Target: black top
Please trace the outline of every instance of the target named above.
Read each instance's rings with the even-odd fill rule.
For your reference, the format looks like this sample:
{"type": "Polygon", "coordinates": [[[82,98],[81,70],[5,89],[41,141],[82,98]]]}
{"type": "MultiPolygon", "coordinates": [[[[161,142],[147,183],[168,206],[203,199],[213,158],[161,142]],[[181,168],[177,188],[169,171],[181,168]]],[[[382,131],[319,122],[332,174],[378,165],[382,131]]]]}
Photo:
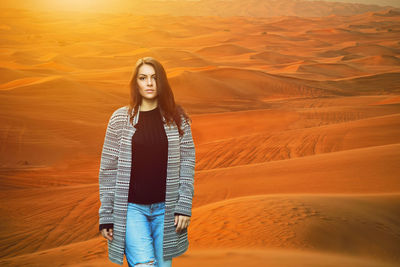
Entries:
{"type": "Polygon", "coordinates": [[[168,142],[159,108],[147,111],[140,111],[138,124],[136,126],[136,130],[132,138],[132,165],[129,192],[128,202],[143,204],[150,204],[165,201],[167,164],[168,152],[168,142]]]}

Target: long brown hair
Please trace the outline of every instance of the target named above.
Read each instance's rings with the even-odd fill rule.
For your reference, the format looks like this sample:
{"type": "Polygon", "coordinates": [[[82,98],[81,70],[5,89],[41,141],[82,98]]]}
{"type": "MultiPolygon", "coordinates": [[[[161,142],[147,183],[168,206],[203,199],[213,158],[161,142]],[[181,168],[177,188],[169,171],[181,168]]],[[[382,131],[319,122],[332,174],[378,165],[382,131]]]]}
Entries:
{"type": "Polygon", "coordinates": [[[154,68],[156,77],[156,86],[158,101],[158,106],[160,107],[161,113],[164,117],[168,126],[174,123],[178,126],[178,131],[180,136],[184,135],[183,134],[183,130],[181,129],[182,123],[182,116],[187,122],[191,122],[191,119],[183,108],[179,105],[175,103],[174,96],[168,81],[166,73],[163,67],[160,62],[155,59],[151,57],[145,57],[139,59],[136,63],[133,75],[129,84],[130,90],[130,103],[128,111],[131,115],[130,122],[133,126],[133,118],[138,112],[138,107],[142,101],[142,97],[139,91],[137,81],[137,77],[139,69],[143,64],[149,64],[154,68]],[[132,109],[134,112],[132,115],[132,109]]]}

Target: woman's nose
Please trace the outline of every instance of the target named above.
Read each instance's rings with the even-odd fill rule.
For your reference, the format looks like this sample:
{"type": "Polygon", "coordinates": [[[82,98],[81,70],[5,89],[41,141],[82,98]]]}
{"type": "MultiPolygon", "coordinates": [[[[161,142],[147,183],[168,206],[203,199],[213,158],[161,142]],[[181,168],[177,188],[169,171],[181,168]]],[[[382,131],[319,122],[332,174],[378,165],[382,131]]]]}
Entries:
{"type": "Polygon", "coordinates": [[[152,78],[148,78],[147,80],[147,84],[150,85],[152,85],[152,78]]]}

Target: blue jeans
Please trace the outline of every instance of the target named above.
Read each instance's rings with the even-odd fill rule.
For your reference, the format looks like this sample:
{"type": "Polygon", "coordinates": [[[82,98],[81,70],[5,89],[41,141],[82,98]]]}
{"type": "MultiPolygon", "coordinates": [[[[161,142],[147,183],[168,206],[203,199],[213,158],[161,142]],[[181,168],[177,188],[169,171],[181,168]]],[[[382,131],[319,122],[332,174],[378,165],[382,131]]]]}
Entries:
{"type": "Polygon", "coordinates": [[[153,266],[162,267],[171,267],[172,263],[172,259],[168,260],[163,260],[163,235],[165,206],[165,202],[162,202],[150,204],[144,204],[130,203],[129,201],[128,206],[126,228],[126,234],[125,253],[129,267],[135,266],[137,264],[142,263],[146,263],[150,265],[149,261],[154,261],[153,266]]]}

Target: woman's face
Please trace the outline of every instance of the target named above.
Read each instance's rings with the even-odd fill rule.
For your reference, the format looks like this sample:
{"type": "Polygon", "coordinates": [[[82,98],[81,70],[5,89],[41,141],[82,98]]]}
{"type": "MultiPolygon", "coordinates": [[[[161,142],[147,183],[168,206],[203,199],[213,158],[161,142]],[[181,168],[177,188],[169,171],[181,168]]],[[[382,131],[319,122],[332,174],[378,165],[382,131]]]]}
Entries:
{"type": "Polygon", "coordinates": [[[157,96],[157,89],[155,71],[152,65],[147,64],[143,64],[138,70],[137,81],[139,92],[143,98],[148,99],[148,100],[155,99],[157,96]]]}

